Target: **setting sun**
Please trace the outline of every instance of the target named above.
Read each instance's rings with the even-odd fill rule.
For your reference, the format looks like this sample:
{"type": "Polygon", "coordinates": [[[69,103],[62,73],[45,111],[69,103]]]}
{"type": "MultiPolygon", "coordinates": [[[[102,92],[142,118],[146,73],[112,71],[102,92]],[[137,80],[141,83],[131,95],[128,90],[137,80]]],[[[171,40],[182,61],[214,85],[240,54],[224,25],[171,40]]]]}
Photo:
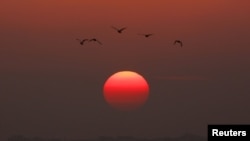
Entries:
{"type": "Polygon", "coordinates": [[[122,71],[114,74],[108,78],[104,85],[104,96],[106,101],[113,107],[120,110],[124,110],[126,111],[136,109],[140,107],[145,103],[148,98],[149,92],[149,87],[147,82],[142,76],[137,73],[130,71],[122,71]]]}

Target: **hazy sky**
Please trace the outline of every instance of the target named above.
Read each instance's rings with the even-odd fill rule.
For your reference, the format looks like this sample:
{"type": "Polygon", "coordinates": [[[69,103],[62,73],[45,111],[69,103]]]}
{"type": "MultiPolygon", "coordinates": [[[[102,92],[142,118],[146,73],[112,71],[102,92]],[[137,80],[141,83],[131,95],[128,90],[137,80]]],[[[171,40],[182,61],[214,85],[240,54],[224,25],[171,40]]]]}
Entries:
{"type": "Polygon", "coordinates": [[[250,50],[249,46],[250,42],[250,2],[245,0],[139,0],[17,0],[0,0],[0,133],[0,140],[14,134],[20,134],[30,136],[80,138],[89,138],[101,136],[124,136],[149,137],[176,136],[188,133],[206,135],[207,124],[250,123],[249,104],[250,94],[250,50]],[[150,86],[150,95],[148,101],[141,109],[131,112],[122,112],[112,109],[104,100],[102,91],[105,80],[114,73],[123,70],[129,70],[138,72],[146,78],[150,86]],[[81,47],[75,38],[92,38],[97,37],[104,45],[101,46],[92,42],[81,47]],[[110,26],[128,27],[123,34],[118,34],[110,26]],[[173,45],[174,39],[181,39],[184,44],[183,48],[173,45]],[[151,38],[145,38],[137,33],[155,33],[151,38]]]}

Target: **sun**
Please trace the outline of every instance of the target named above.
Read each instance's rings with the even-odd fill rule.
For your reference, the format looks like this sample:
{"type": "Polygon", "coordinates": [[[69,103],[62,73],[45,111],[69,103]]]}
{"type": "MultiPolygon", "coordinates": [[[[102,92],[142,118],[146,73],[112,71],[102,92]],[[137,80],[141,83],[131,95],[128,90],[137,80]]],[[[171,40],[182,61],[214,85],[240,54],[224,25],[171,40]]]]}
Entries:
{"type": "Polygon", "coordinates": [[[110,76],[106,81],[103,88],[104,97],[107,103],[113,107],[120,110],[124,111],[128,111],[137,109],[141,107],[147,101],[149,94],[149,86],[146,80],[139,74],[135,72],[131,71],[120,71],[110,76]]]}

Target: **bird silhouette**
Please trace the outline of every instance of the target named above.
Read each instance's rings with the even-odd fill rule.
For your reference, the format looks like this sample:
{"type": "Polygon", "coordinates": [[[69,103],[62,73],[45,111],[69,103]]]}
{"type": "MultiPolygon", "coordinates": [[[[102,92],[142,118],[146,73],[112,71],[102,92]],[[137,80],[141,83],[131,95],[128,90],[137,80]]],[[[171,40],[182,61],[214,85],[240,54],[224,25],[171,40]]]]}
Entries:
{"type": "Polygon", "coordinates": [[[103,44],[98,40],[95,38],[91,38],[93,39],[89,39],[89,42],[96,42],[100,44],[101,45],[103,44]]]}
{"type": "Polygon", "coordinates": [[[78,40],[80,43],[80,45],[84,45],[84,42],[88,41],[88,39],[81,39],[83,40],[79,39],[75,39],[78,40]]]}
{"type": "Polygon", "coordinates": [[[127,27],[120,28],[120,29],[113,26],[110,26],[117,31],[117,32],[121,34],[126,28],[127,30],[127,27]]]}
{"type": "Polygon", "coordinates": [[[178,40],[175,40],[174,42],[174,46],[176,43],[180,44],[181,48],[183,45],[182,41],[178,40]]]}
{"type": "Polygon", "coordinates": [[[153,35],[152,33],[150,34],[139,34],[137,35],[141,35],[147,38],[153,35]]]}

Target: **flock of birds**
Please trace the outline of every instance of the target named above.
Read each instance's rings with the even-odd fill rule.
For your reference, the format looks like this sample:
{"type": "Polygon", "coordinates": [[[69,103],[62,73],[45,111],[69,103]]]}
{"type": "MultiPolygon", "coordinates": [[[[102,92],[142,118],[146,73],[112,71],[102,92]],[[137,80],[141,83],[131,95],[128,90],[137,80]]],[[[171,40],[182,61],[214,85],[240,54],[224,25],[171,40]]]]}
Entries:
{"type": "MultiPolygon", "coordinates": [[[[96,42],[101,45],[102,45],[102,41],[101,43],[98,39],[94,38],[91,38],[93,39],[77,39],[75,40],[79,41],[80,45],[84,45],[86,41],[87,42],[96,42]]],[[[117,33],[122,34],[122,33],[126,28],[127,30],[127,27],[119,28],[117,28],[113,26],[110,27],[117,31],[117,33]]],[[[181,48],[183,46],[183,42],[180,40],[175,40],[173,44],[175,44],[173,45],[179,44],[181,48]]],[[[143,36],[146,38],[147,38],[153,35],[152,33],[148,34],[137,34],[143,36]]]]}

